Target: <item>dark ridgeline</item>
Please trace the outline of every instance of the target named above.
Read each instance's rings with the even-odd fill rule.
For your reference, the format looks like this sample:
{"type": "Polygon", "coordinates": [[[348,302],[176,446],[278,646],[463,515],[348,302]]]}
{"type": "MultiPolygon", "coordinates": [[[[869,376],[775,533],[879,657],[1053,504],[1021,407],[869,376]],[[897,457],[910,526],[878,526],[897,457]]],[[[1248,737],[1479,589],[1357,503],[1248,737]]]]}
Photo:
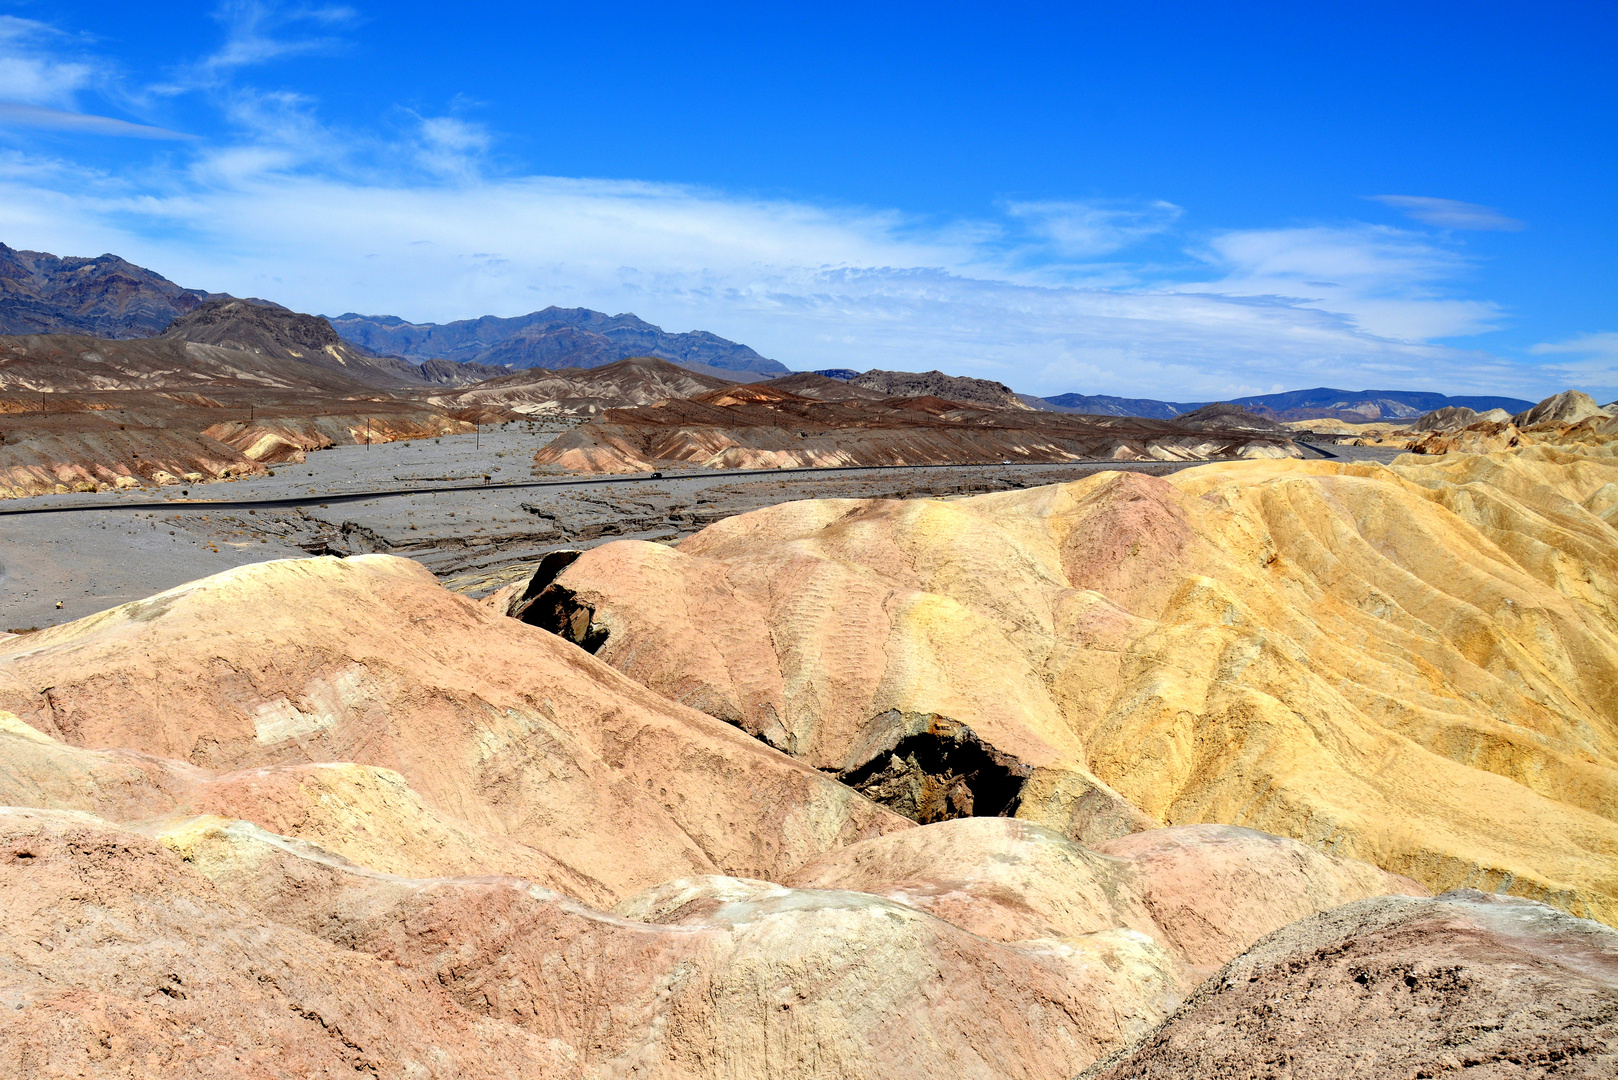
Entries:
{"type": "Polygon", "coordinates": [[[747,347],[704,331],[669,333],[628,313],[611,316],[585,308],[554,307],[511,318],[490,316],[441,324],[414,324],[393,316],[365,316],[349,313],[331,318],[331,323],[344,338],[377,352],[419,361],[430,357],[522,368],[592,368],[632,357],[651,356],[682,364],[695,363],[722,370],[784,375],[789,369],[747,347]]]}
{"type": "Polygon", "coordinates": [[[156,273],[108,253],[95,258],[60,257],[47,253],[13,249],[0,243],[0,334],[74,334],[110,339],[142,338],[156,335],[176,319],[210,298],[223,295],[179,286],[156,273]]]}
{"type": "MultiPolygon", "coordinates": [[[[455,385],[506,374],[513,368],[593,368],[631,357],[649,356],[726,371],[772,375],[785,374],[789,369],[747,347],[707,332],[669,333],[630,314],[609,315],[586,308],[551,308],[512,318],[486,317],[443,324],[415,324],[394,316],[343,315],[333,319],[308,314],[280,320],[268,337],[278,344],[324,349],[336,336],[340,370],[350,370],[350,358],[410,360],[412,371],[389,369],[403,383],[455,385]]],[[[216,345],[227,339],[261,353],[267,344],[263,321],[251,308],[293,313],[271,302],[182,287],[158,274],[112,254],[83,259],[0,246],[0,335],[73,335],[118,340],[168,335],[216,345]],[[216,301],[222,306],[202,312],[198,321],[173,324],[216,301]],[[236,326],[219,329],[232,318],[236,326]]],[[[377,384],[388,364],[360,364],[362,381],[377,384]]]]}

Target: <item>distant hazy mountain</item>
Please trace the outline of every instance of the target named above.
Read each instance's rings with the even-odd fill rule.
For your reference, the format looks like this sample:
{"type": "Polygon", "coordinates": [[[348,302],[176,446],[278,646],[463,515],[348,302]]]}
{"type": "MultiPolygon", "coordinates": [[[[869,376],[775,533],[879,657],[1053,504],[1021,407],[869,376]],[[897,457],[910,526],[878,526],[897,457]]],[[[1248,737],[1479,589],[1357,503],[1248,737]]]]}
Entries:
{"type": "MultiPolygon", "coordinates": [[[[595,367],[633,356],[655,356],[681,364],[699,364],[708,369],[778,375],[789,370],[748,347],[702,331],[673,335],[628,313],[613,316],[583,308],[552,308],[515,318],[486,317],[440,325],[409,323],[397,317],[348,314],[331,321],[341,338],[371,355],[400,357],[416,362],[440,360],[486,365],[488,378],[506,374],[509,368],[595,367]]],[[[234,300],[229,294],[183,288],[157,273],[110,254],[88,259],[12,249],[0,243],[0,334],[76,334],[116,340],[156,336],[207,300],[234,300]]],[[[418,381],[462,383],[464,371],[437,366],[418,381]]],[[[253,300],[254,305],[276,307],[268,301],[253,300]]]]}
{"type": "MultiPolygon", "coordinates": [[[[1443,407],[1463,407],[1483,412],[1497,407],[1516,412],[1532,407],[1533,402],[1507,397],[1483,396],[1448,396],[1431,392],[1372,390],[1354,392],[1331,388],[1312,389],[1228,399],[1230,404],[1241,406],[1257,415],[1280,421],[1315,419],[1335,419],[1353,422],[1411,419],[1443,407]]],[[[1165,419],[1184,415],[1211,403],[1066,394],[1042,399],[1062,410],[1108,415],[1126,415],[1165,419]]]]}
{"type": "Polygon", "coordinates": [[[551,307],[512,319],[491,316],[442,324],[413,324],[393,316],[364,316],[348,312],[329,320],[345,339],[376,352],[417,360],[440,358],[525,368],[590,368],[637,356],[652,356],[678,363],[698,363],[722,370],[778,374],[788,373],[786,366],[757,354],[753,349],[704,331],[671,334],[630,314],[609,315],[588,309],[551,307]]]}
{"type": "Polygon", "coordinates": [[[95,258],[61,257],[46,253],[13,249],[0,243],[0,334],[74,334],[115,339],[155,336],[177,317],[215,295],[201,290],[183,288],[157,274],[109,253],[95,258]]]}
{"type": "Polygon", "coordinates": [[[1411,391],[1369,390],[1355,392],[1326,388],[1311,389],[1232,399],[1232,403],[1242,405],[1259,414],[1282,420],[1329,418],[1353,421],[1358,416],[1367,420],[1399,420],[1416,417],[1436,409],[1451,406],[1468,407],[1480,412],[1495,408],[1518,411],[1533,407],[1534,403],[1522,399],[1494,396],[1448,396],[1436,393],[1411,391]]]}

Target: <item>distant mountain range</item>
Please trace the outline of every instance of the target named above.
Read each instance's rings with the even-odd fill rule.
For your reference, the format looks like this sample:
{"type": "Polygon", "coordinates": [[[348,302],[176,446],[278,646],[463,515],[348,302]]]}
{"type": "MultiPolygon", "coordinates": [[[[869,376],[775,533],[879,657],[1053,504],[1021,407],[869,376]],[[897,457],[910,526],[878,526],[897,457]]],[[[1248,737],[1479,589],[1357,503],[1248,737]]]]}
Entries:
{"type": "Polygon", "coordinates": [[[362,385],[383,388],[428,384],[460,386],[509,374],[506,368],[435,360],[419,365],[393,356],[379,356],[340,337],[325,318],[295,312],[275,304],[214,297],[174,320],[158,337],[181,340],[283,360],[297,360],[336,372],[362,385]]]}
{"type": "MultiPolygon", "coordinates": [[[[464,385],[526,369],[590,369],[633,357],[655,356],[708,376],[747,381],[790,373],[788,368],[748,347],[707,332],[669,333],[631,314],[610,315],[588,309],[552,307],[509,319],[491,316],[442,324],[410,323],[399,317],[344,314],[331,319],[299,314],[269,302],[186,288],[112,254],[82,259],[0,246],[0,335],[71,334],[114,340],[165,336],[283,359],[304,359],[367,385],[464,385]]],[[[1534,402],[1497,396],[1448,396],[1428,391],[1312,389],[1229,399],[1254,414],[1277,421],[1331,419],[1355,422],[1410,419],[1446,406],[1522,413],[1534,402]]],[[[981,404],[1004,397],[1004,407],[1172,420],[1210,404],[1070,393],[1044,398],[1012,393],[1001,384],[941,374],[826,369],[818,373],[890,393],[944,393],[981,404]]]]}
{"type": "MultiPolygon", "coordinates": [[[[1482,413],[1497,407],[1513,413],[1532,407],[1532,401],[1501,396],[1448,396],[1432,392],[1380,390],[1350,391],[1324,387],[1227,399],[1229,404],[1238,405],[1257,415],[1279,421],[1332,419],[1350,422],[1393,421],[1410,419],[1443,407],[1466,407],[1482,413]]],[[[1166,419],[1182,416],[1213,403],[1207,402],[1190,403],[1081,394],[1065,394],[1039,400],[1062,411],[1166,419]]]]}
{"type": "MultiPolygon", "coordinates": [[[[372,356],[404,358],[419,366],[437,360],[489,367],[488,378],[519,368],[591,368],[634,356],[654,356],[709,372],[713,370],[770,375],[786,374],[789,369],[746,346],[704,331],[672,334],[631,314],[609,315],[586,308],[551,308],[512,318],[486,317],[443,324],[411,323],[395,316],[365,316],[349,313],[327,321],[341,338],[372,356]]],[[[67,257],[0,246],[0,334],[76,334],[115,340],[157,336],[205,302],[236,300],[231,295],[184,288],[156,273],[109,253],[95,258],[67,257]]],[[[429,368],[420,381],[462,383],[464,369],[447,369],[440,364],[429,368]]],[[[280,307],[256,298],[248,302],[263,307],[280,307]]]]}
{"type": "Polygon", "coordinates": [[[349,313],[330,318],[331,325],[344,338],[380,354],[394,355],[417,361],[438,358],[516,368],[591,368],[631,357],[653,356],[679,364],[694,363],[723,371],[786,374],[790,369],[748,347],[703,331],[672,334],[631,314],[610,315],[584,308],[553,307],[509,319],[490,316],[441,324],[414,324],[393,316],[365,316],[349,313]]]}

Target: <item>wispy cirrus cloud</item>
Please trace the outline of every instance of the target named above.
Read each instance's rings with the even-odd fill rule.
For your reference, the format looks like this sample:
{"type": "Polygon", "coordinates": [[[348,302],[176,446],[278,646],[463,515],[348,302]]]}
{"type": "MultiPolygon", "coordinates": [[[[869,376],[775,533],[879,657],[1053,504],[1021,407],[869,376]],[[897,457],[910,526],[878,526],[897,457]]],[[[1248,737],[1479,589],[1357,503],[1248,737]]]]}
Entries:
{"type": "Polygon", "coordinates": [[[1534,344],[1528,351],[1535,356],[1568,357],[1549,362],[1546,366],[1568,384],[1583,387],[1601,402],[1618,397],[1618,332],[1586,333],[1564,341],[1534,344]]]}
{"type": "Polygon", "coordinates": [[[25,129],[155,140],[188,140],[191,136],[154,125],[144,124],[81,111],[79,99],[87,91],[109,92],[116,81],[116,65],[87,52],[68,35],[45,22],[0,15],[0,132],[25,129]]]}
{"type": "Polygon", "coordinates": [[[139,124],[109,117],[44,107],[0,102],[0,128],[21,127],[76,133],[156,140],[192,140],[195,136],[155,126],[139,124]]]}
{"type": "Polygon", "coordinates": [[[66,36],[46,23],[12,16],[0,16],[0,101],[50,108],[72,109],[77,94],[97,78],[97,66],[85,57],[60,55],[66,36]]]}
{"type": "Polygon", "coordinates": [[[1506,216],[1494,207],[1442,198],[1401,195],[1377,195],[1368,198],[1399,210],[1414,220],[1430,225],[1447,229],[1487,231],[1517,231],[1526,227],[1525,222],[1506,216]]]}
{"type": "Polygon", "coordinates": [[[1234,231],[1187,223],[1193,215],[1164,199],[1007,201],[980,214],[940,222],[894,208],[851,206],[634,180],[514,175],[490,164],[500,137],[453,102],[439,115],[401,108],[366,129],[331,127],[311,94],[255,87],[250,72],[260,64],[343,47],[337,30],[355,19],[347,8],[293,8],[242,2],[220,8],[224,42],[153,93],[190,94],[217,111],[226,132],[136,169],[99,172],[22,150],[0,157],[0,239],[69,255],[114,250],[185,284],[266,297],[315,313],[352,310],[432,321],[529,311],[552,303],[633,312],[674,329],[708,328],[797,367],[941,368],[1002,379],[1030,393],[1089,391],[1193,400],[1319,384],[1540,394],[1542,373],[1524,364],[1432,341],[1489,328],[1502,314],[1496,306],[1458,292],[1472,265],[1457,241],[1429,232],[1353,223],[1234,231]]]}
{"type": "MultiPolygon", "coordinates": [[[[209,171],[206,182],[172,175],[166,191],[111,178],[41,199],[38,176],[0,184],[0,232],[32,243],[52,222],[13,220],[8,207],[50,205],[56,222],[99,223],[103,244],[187,284],[273,298],[300,309],[334,314],[349,310],[437,321],[487,314],[517,314],[553,303],[631,312],[674,329],[702,328],[741,340],[797,369],[835,366],[949,370],[998,378],[1030,393],[1111,392],[1192,400],[1318,384],[1533,393],[1534,372],[1484,354],[1369,332],[1346,315],[1273,293],[1158,286],[1110,289],[1046,283],[1006,265],[1005,252],[972,229],[925,229],[900,212],[756,198],[680,185],[546,177],[366,178],[277,165],[237,148],[232,168],[209,171]]],[[[1231,234],[1219,240],[1268,277],[1332,269],[1368,288],[1386,251],[1353,257],[1340,239],[1331,263],[1274,253],[1251,236],[1231,234]]]]}
{"type": "Polygon", "coordinates": [[[1005,204],[1005,212],[1028,230],[1036,240],[1045,242],[1060,258],[1084,260],[1111,254],[1147,238],[1167,232],[1183,215],[1183,209],[1162,199],[1136,204],[1065,201],[1012,201],[1005,204]]]}
{"type": "Polygon", "coordinates": [[[356,10],[344,5],[309,6],[271,3],[264,0],[228,0],[217,7],[212,16],[226,29],[221,47],[197,61],[181,66],[171,79],[150,88],[153,93],[168,95],[226,86],[239,70],[297,56],[329,54],[347,47],[344,39],[330,32],[356,23],[360,19],[356,10]]]}
{"type": "Polygon", "coordinates": [[[1469,335],[1495,328],[1503,313],[1496,304],[1451,295],[1453,283],[1468,272],[1471,264],[1466,255],[1424,234],[1384,226],[1354,225],[1229,231],[1212,237],[1201,251],[1205,260],[1224,274],[1194,287],[1204,291],[1285,297],[1298,305],[1342,314],[1363,332],[1409,341],[1469,335]]]}

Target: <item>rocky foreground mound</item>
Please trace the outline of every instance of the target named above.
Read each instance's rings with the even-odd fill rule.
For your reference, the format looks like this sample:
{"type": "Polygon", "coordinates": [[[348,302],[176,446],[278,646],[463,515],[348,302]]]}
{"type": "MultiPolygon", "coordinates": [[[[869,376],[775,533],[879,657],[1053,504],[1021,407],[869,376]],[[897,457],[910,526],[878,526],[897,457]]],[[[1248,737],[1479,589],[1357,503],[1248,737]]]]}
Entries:
{"type": "Polygon", "coordinates": [[[726,519],[678,546],[617,542],[586,552],[512,610],[599,648],[597,655],[653,689],[731,723],[920,822],[987,813],[1010,813],[1088,843],[1162,823],[1224,822],[1286,835],[1408,875],[1434,890],[1470,886],[1534,897],[1579,915],[1618,924],[1618,459],[1600,446],[1581,453],[1539,446],[1500,456],[1403,457],[1394,467],[1282,461],[1203,466],[1163,478],[1111,472],[1066,485],[947,501],[829,500],[781,505],[726,519]]]}
{"type": "Polygon", "coordinates": [[[1385,893],[1422,893],[1413,881],[1286,839],[1222,825],[1150,830],[1089,848],[1034,824],[993,816],[919,826],[724,722],[656,695],[562,638],[446,591],[408,560],[368,556],[256,564],[52,629],[0,641],[0,859],[0,1074],[24,1076],[735,1077],[1068,1077],[1153,1029],[1201,979],[1265,935],[1298,918],[1385,893]]]}
{"type": "Polygon", "coordinates": [[[1080,1080],[1179,1080],[1183,1078],[1312,1078],[1437,1076],[1604,1077],[1618,1074],[1618,934],[1605,926],[1568,916],[1540,904],[1464,890],[1429,900],[1390,897],[1363,901],[1291,925],[1271,935],[1204,984],[1176,1013],[1136,1046],[1086,1071],[1080,1080]],[[1286,1007],[1300,992],[1308,995],[1308,1009],[1286,1007]]]}

